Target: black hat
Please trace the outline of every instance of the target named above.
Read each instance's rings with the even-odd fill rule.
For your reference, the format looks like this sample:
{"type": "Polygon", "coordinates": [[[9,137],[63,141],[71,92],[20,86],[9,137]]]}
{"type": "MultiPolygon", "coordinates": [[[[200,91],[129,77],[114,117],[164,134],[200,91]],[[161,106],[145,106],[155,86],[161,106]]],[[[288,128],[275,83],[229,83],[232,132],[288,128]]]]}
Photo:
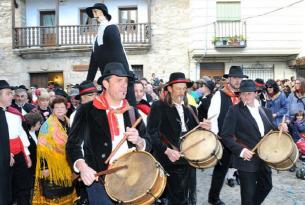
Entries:
{"type": "Polygon", "coordinates": [[[97,93],[98,91],[94,84],[92,83],[94,82],[88,81],[83,81],[79,86],[78,84],[79,94],[74,97],[76,98],[74,99],[79,100],[82,95],[84,95],[92,93],[97,93]]]}
{"type": "Polygon", "coordinates": [[[243,69],[239,66],[231,66],[229,72],[229,74],[226,74],[222,76],[225,78],[232,77],[247,78],[249,77],[243,74],[243,69]]]}
{"type": "Polygon", "coordinates": [[[68,95],[64,90],[60,89],[56,89],[55,91],[55,95],[57,95],[61,96],[65,98],[68,98],[68,95]]]}
{"type": "Polygon", "coordinates": [[[191,81],[185,78],[185,74],[181,72],[175,72],[170,74],[169,80],[164,87],[164,90],[167,90],[167,87],[173,84],[178,83],[186,83],[187,87],[189,88],[193,85],[193,81],[191,81]]]}
{"type": "Polygon", "coordinates": [[[86,12],[87,14],[90,18],[94,18],[93,12],[92,11],[93,9],[97,9],[101,10],[108,21],[112,20],[111,19],[111,15],[108,12],[108,10],[105,4],[101,3],[97,3],[95,4],[91,7],[86,8],[86,12]]]}
{"type": "Polygon", "coordinates": [[[265,88],[265,84],[264,80],[260,78],[256,78],[255,81],[255,82],[257,89],[262,90],[265,88]]]}
{"type": "Polygon", "coordinates": [[[16,87],[10,86],[7,81],[3,80],[0,80],[0,90],[5,89],[12,89],[12,90],[16,89],[16,87]]]}
{"type": "Polygon", "coordinates": [[[240,85],[239,91],[240,93],[243,92],[255,92],[257,91],[255,82],[252,80],[243,80],[240,85]]]}
{"type": "Polygon", "coordinates": [[[20,85],[15,89],[21,89],[27,91],[28,91],[27,87],[24,85],[20,85]]]}
{"type": "Polygon", "coordinates": [[[108,76],[115,75],[119,77],[128,77],[129,79],[133,79],[129,73],[124,67],[122,63],[114,62],[113,62],[106,64],[106,65],[103,72],[102,76],[98,79],[97,83],[100,85],[102,85],[102,81],[108,76]]]}
{"type": "Polygon", "coordinates": [[[208,87],[210,91],[213,91],[215,87],[215,84],[212,80],[208,79],[203,79],[203,84],[207,87],[208,87]]]}

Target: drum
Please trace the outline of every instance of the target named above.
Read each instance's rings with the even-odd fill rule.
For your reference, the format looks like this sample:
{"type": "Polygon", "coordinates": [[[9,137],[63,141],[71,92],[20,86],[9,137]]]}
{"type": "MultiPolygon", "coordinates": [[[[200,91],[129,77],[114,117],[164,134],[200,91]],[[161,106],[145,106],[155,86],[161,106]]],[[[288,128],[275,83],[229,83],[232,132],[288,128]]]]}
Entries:
{"type": "Polygon", "coordinates": [[[162,167],[155,159],[150,153],[143,151],[132,151],[123,155],[113,162],[112,167],[113,168],[126,165],[129,167],[128,168],[120,170],[114,173],[106,175],[105,180],[105,187],[106,191],[111,199],[121,204],[144,205],[148,205],[153,203],[156,199],[160,197],[163,192],[165,188],[167,179],[166,174],[162,167]]]}
{"type": "Polygon", "coordinates": [[[192,132],[182,139],[180,146],[181,153],[191,166],[198,168],[207,168],[215,166],[220,159],[222,158],[223,150],[222,146],[216,135],[212,131],[202,130],[199,129],[193,132],[192,132]]]}
{"type": "Polygon", "coordinates": [[[257,152],[259,157],[264,161],[272,168],[277,170],[281,170],[281,171],[290,169],[296,162],[299,156],[299,153],[296,145],[291,137],[288,133],[284,132],[283,131],[281,136],[279,136],[279,131],[271,131],[261,140],[263,140],[259,146],[257,152]]]}

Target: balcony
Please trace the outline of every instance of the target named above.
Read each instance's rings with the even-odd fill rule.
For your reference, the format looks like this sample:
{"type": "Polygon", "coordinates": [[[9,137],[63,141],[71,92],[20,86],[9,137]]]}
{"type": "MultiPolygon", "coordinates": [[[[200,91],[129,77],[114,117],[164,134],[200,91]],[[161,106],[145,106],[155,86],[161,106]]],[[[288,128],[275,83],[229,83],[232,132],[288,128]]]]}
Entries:
{"type": "MultiPolygon", "coordinates": [[[[13,47],[17,53],[21,55],[31,53],[56,52],[74,50],[80,50],[89,51],[92,47],[98,29],[98,25],[66,25],[62,26],[56,26],[48,27],[44,26],[28,27],[17,27],[13,29],[14,34],[13,41],[13,47]]],[[[151,25],[148,23],[140,23],[136,24],[118,24],[118,27],[121,34],[121,39],[126,50],[149,50],[151,43],[151,25]]]]}
{"type": "Polygon", "coordinates": [[[246,33],[246,22],[236,21],[218,21],[214,23],[214,36],[213,43],[215,48],[244,48],[247,46],[246,33]]]}

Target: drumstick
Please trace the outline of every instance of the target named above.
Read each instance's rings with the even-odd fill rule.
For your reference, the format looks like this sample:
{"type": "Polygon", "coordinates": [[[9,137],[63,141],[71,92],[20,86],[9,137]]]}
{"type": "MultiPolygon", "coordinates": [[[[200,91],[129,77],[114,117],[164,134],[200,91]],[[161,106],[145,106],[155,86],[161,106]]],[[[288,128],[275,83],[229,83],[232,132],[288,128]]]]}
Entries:
{"type": "Polygon", "coordinates": [[[187,152],[187,151],[195,146],[199,143],[205,140],[205,138],[201,139],[198,141],[192,144],[186,148],[182,151],[181,150],[180,154],[183,155],[183,153],[187,152]]]}
{"type": "MultiPolygon", "coordinates": [[[[115,154],[124,142],[126,141],[127,137],[128,136],[124,135],[123,139],[122,139],[110,154],[106,161],[105,162],[106,165],[109,161],[115,154]]],[[[132,126],[131,128],[133,128],[137,127],[137,125],[141,122],[142,118],[143,117],[139,117],[136,121],[132,126]]]]}
{"type": "MultiPolygon", "coordinates": [[[[283,127],[281,126],[279,134],[279,137],[280,139],[283,131],[283,127]]],[[[282,119],[281,125],[282,124],[285,122],[285,114],[282,119]]],[[[278,139],[278,141],[279,141],[279,140],[278,139]]]]}
{"type": "MultiPolygon", "coordinates": [[[[114,173],[122,169],[126,169],[129,167],[126,165],[122,166],[120,166],[106,170],[96,173],[95,176],[98,177],[109,174],[114,173]]],[[[83,180],[80,178],[80,175],[78,175],[72,180],[79,179],[79,181],[83,180]]]]}
{"type": "MultiPolygon", "coordinates": [[[[200,124],[199,124],[196,126],[191,130],[179,138],[182,139],[186,137],[186,136],[190,134],[196,130],[200,127],[200,124]]],[[[216,116],[218,114],[216,114],[207,119],[208,120],[210,120],[216,116]]]]}

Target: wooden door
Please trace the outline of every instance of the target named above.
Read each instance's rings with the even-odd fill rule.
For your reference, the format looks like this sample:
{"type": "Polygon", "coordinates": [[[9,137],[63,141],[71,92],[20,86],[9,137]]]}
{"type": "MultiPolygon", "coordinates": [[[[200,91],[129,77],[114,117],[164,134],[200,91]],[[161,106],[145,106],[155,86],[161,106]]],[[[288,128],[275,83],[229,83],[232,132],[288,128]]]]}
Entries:
{"type": "Polygon", "coordinates": [[[44,27],[42,28],[41,29],[41,45],[44,46],[55,46],[56,44],[56,37],[55,18],[55,11],[40,11],[40,26],[44,27]]]}
{"type": "Polygon", "coordinates": [[[48,82],[48,73],[30,73],[30,85],[33,86],[35,85],[36,86],[44,88],[47,88],[48,82]]]}
{"type": "Polygon", "coordinates": [[[200,66],[200,78],[202,78],[204,76],[208,76],[215,79],[217,78],[217,79],[221,78],[224,74],[224,63],[201,63],[200,66]]]}

